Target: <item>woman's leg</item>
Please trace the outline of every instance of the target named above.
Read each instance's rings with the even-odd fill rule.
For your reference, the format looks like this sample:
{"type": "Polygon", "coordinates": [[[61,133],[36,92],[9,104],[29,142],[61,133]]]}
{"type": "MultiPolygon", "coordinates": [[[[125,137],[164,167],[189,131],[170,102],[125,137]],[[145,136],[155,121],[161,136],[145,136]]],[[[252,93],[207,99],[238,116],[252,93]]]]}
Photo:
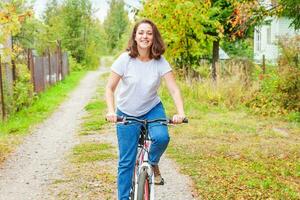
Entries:
{"type": "MultiPolygon", "coordinates": [[[[119,124],[117,126],[117,134],[119,150],[118,176],[118,182],[117,180],[118,190],[118,199],[121,200],[128,200],[129,196],[133,173],[135,161],[136,159],[138,140],[139,136],[140,125],[138,124],[131,124],[127,125],[119,124]]],[[[116,113],[121,116],[125,115],[119,111],[116,113]]]]}
{"type": "MultiPolygon", "coordinates": [[[[160,123],[156,123],[154,124],[150,124],[149,127],[149,132],[152,142],[150,149],[149,156],[149,160],[150,164],[155,165],[157,165],[160,159],[160,158],[166,149],[168,145],[170,139],[169,137],[168,130],[167,126],[160,123]]],[[[160,102],[159,104],[155,106],[152,110],[147,113],[144,118],[148,119],[165,118],[166,118],[165,111],[163,106],[160,102]]]]}

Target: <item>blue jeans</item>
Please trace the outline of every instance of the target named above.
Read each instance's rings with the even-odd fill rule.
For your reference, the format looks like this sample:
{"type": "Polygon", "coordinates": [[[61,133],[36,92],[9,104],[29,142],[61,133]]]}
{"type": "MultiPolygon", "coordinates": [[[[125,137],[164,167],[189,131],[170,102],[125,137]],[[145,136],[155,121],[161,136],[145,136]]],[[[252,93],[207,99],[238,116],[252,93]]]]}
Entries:
{"type": "MultiPolygon", "coordinates": [[[[118,175],[118,179],[117,183],[118,187],[118,200],[128,200],[129,198],[132,179],[136,157],[137,151],[138,142],[141,124],[137,123],[133,123],[127,125],[117,124],[117,133],[119,152],[118,175]]],[[[152,142],[150,149],[149,156],[149,163],[153,165],[158,164],[160,158],[166,149],[170,139],[167,126],[159,123],[149,124],[149,132],[152,142]]],[[[164,118],[166,117],[163,105],[159,103],[146,114],[136,118],[143,119],[147,119],[164,118]]],[[[124,113],[117,108],[117,116],[129,116],[124,113]]]]}

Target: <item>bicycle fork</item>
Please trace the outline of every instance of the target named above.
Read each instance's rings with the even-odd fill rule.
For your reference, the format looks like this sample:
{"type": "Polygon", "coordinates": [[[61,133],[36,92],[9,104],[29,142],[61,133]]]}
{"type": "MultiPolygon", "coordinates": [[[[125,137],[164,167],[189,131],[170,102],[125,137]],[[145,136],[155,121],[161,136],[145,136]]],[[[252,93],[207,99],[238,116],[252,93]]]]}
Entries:
{"type": "MultiPolygon", "coordinates": [[[[149,164],[148,159],[148,150],[147,150],[140,148],[139,147],[138,153],[139,157],[138,162],[139,162],[137,171],[136,172],[135,181],[135,185],[134,190],[135,188],[134,196],[134,200],[137,200],[138,186],[138,178],[141,173],[141,170],[146,169],[148,176],[149,180],[150,198],[149,200],[154,200],[154,195],[155,191],[154,186],[154,173],[151,165],[149,164]]],[[[147,147],[151,146],[150,145],[150,143],[145,146],[147,147]]]]}

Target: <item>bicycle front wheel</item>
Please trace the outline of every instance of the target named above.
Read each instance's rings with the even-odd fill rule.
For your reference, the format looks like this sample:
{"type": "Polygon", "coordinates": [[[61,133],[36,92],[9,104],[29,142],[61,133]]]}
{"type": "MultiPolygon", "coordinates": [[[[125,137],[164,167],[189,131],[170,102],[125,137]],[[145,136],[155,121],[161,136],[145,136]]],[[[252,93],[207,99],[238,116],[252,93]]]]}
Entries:
{"type": "Polygon", "coordinates": [[[144,166],[141,170],[141,173],[139,174],[138,181],[137,199],[138,200],[150,200],[150,188],[149,177],[147,172],[147,168],[145,167],[144,166]]]}

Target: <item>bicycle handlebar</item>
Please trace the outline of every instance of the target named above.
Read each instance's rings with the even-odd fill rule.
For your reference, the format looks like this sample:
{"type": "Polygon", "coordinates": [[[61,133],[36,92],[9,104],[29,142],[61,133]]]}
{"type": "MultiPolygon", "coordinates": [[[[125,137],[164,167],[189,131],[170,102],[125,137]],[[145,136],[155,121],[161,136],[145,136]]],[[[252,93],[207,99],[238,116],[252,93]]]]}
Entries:
{"type": "MultiPolygon", "coordinates": [[[[151,120],[143,120],[133,117],[125,117],[117,116],[117,122],[121,122],[126,123],[130,121],[135,121],[140,123],[147,124],[157,122],[164,122],[168,124],[175,124],[172,119],[166,118],[159,118],[151,120]]],[[[184,118],[182,123],[188,123],[188,119],[186,118],[184,118]]]]}

